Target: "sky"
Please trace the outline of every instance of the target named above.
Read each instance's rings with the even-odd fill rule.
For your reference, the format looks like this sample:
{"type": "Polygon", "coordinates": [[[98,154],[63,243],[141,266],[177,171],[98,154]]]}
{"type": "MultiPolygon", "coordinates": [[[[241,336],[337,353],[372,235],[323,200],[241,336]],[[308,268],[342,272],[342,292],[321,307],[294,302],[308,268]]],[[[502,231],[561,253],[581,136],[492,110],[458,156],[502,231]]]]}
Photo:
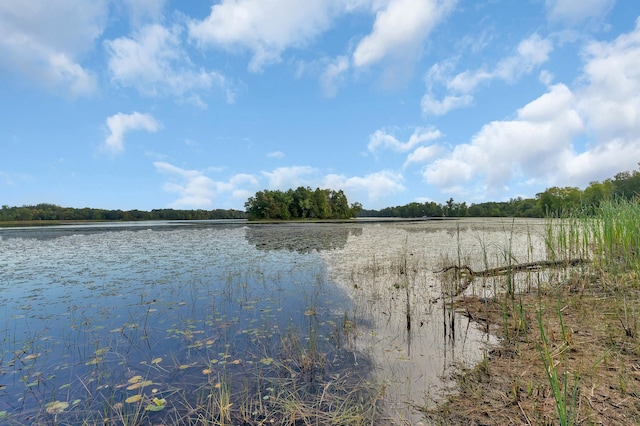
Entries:
{"type": "Polygon", "coordinates": [[[248,198],[261,190],[284,190],[304,186],[343,190],[349,199],[373,210],[416,202],[465,201],[469,204],[532,197],[552,186],[585,188],[590,182],[608,179],[621,171],[636,170],[640,161],[640,1],[634,0],[203,0],[0,0],[0,205],[18,206],[47,203],[76,208],[135,209],[243,209],[248,198]]]}

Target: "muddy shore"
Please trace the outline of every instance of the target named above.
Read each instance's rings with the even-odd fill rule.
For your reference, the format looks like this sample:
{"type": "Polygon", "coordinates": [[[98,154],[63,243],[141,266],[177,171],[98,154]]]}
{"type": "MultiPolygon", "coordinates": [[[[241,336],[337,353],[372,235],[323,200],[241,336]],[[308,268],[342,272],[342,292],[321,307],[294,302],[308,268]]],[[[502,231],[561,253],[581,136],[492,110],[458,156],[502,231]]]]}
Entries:
{"type": "Polygon", "coordinates": [[[434,424],[497,425],[513,424],[524,425],[581,424],[640,424],[640,351],[636,315],[640,308],[638,287],[639,277],[633,274],[614,278],[603,272],[576,273],[556,288],[488,299],[476,296],[462,297],[455,302],[456,309],[486,331],[498,337],[500,343],[487,348],[484,360],[473,368],[462,368],[455,375],[457,387],[442,401],[426,415],[434,424]]]}

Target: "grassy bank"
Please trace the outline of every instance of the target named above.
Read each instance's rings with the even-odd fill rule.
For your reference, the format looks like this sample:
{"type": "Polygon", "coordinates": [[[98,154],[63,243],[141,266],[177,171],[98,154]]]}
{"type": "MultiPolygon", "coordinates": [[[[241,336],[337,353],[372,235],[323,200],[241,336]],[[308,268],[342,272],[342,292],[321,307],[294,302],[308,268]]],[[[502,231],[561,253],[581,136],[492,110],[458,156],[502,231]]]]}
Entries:
{"type": "MultiPolygon", "coordinates": [[[[585,263],[570,269],[544,271],[545,284],[519,293],[502,292],[488,299],[467,293],[455,301],[456,308],[483,328],[499,337],[500,345],[487,349],[484,361],[472,369],[463,369],[456,375],[457,389],[433,409],[425,410],[427,417],[437,424],[470,424],[487,425],[520,424],[536,425],[541,424],[640,424],[640,340],[638,322],[640,310],[640,203],[620,201],[602,204],[595,218],[575,216],[549,220],[545,239],[548,260],[583,259],[585,263]]],[[[504,279],[506,289],[514,277],[507,275],[504,279]]]]}

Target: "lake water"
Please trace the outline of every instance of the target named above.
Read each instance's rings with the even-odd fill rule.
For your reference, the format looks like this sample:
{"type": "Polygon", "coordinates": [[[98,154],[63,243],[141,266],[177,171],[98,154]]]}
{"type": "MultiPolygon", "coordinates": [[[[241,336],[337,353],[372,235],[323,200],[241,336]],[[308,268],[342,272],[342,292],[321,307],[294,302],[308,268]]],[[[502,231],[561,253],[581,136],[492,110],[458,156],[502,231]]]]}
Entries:
{"type": "MultiPolygon", "coordinates": [[[[0,230],[0,421],[18,424],[72,424],[112,422],[116,424],[196,424],[206,416],[216,418],[216,424],[284,423],[286,415],[304,416],[303,410],[287,408],[294,399],[301,408],[333,411],[340,400],[376,400],[377,424],[415,424],[421,420],[418,410],[440,396],[455,365],[470,365],[481,359],[488,336],[446,307],[441,278],[434,270],[461,261],[478,270],[504,263],[507,247],[514,260],[525,262],[544,258],[541,221],[489,220],[425,221],[401,223],[283,224],[276,225],[217,222],[107,224],[0,230]]],[[[493,291],[491,284],[468,291],[493,291]]]]}

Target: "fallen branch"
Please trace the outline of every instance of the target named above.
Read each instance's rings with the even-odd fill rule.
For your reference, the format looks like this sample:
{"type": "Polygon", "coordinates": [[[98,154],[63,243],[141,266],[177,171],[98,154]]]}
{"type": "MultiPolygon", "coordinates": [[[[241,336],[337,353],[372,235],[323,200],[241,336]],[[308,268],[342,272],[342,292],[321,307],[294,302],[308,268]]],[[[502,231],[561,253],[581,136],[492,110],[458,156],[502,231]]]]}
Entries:
{"type": "Polygon", "coordinates": [[[589,262],[590,261],[580,258],[555,261],[540,261],[503,266],[479,271],[472,270],[469,266],[465,265],[460,266],[456,265],[448,266],[433,273],[442,273],[453,270],[461,275],[472,279],[479,276],[486,277],[504,275],[515,272],[521,272],[525,271],[530,272],[539,270],[543,268],[558,267],[565,267],[578,266],[589,262]]]}

